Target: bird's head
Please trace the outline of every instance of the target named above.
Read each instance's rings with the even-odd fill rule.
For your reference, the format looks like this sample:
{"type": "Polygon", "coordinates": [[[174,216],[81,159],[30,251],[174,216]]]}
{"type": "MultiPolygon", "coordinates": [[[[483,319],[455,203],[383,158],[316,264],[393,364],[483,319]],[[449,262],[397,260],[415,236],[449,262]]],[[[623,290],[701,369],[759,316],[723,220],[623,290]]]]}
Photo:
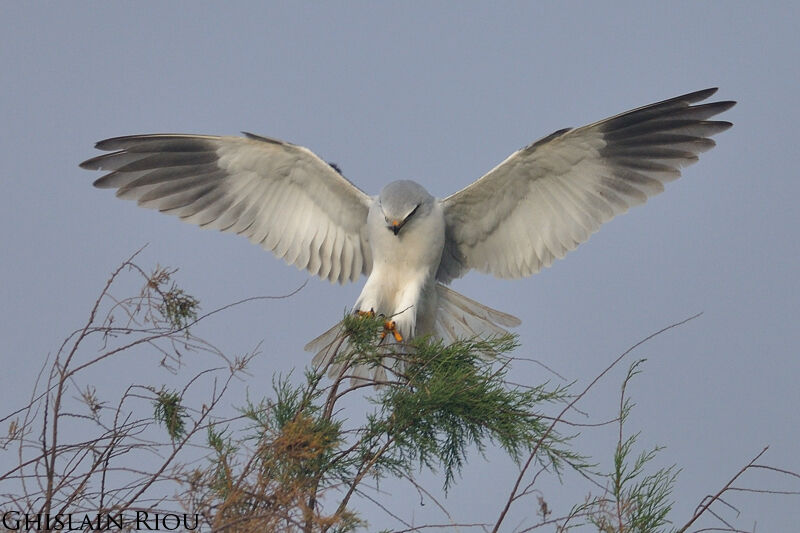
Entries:
{"type": "Polygon", "coordinates": [[[378,199],[380,208],[384,217],[387,229],[397,236],[403,227],[413,219],[428,214],[435,199],[423,187],[415,182],[407,180],[391,182],[383,188],[378,199]]]}

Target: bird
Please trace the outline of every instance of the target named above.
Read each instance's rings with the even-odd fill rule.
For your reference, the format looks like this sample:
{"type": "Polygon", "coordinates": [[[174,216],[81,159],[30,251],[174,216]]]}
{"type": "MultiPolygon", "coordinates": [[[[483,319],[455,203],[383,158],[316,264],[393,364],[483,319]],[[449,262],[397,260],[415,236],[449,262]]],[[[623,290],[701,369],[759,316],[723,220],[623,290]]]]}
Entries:
{"type": "MultiPolygon", "coordinates": [[[[305,147],[277,139],[243,132],[243,136],[156,134],[122,136],[99,141],[95,148],[108,152],[80,163],[81,168],[108,172],[94,182],[94,187],[116,189],[116,195],[205,228],[242,235],[290,264],[331,282],[354,282],[363,275],[367,278],[352,312],[386,317],[382,339],[399,344],[428,334],[447,342],[466,337],[501,335],[520,324],[520,319],[479,303],[449,288],[449,283],[473,270],[511,280],[534,275],[584,242],[606,222],[664,190],[664,184],[680,177],[682,168],[697,161],[699,155],[716,145],[710,137],[731,127],[732,122],[710,119],[736,105],[734,101],[705,102],[718,88],[708,88],[640,107],[581,127],[560,129],[513,153],[479,179],[444,199],[435,198],[420,183],[404,179],[388,183],[375,197],[365,193],[345,177],[336,165],[327,162],[305,147]]],[[[339,330],[335,326],[307,344],[315,366],[332,365],[330,347],[339,330]]],[[[356,378],[369,376],[369,368],[355,369],[356,378]]]]}

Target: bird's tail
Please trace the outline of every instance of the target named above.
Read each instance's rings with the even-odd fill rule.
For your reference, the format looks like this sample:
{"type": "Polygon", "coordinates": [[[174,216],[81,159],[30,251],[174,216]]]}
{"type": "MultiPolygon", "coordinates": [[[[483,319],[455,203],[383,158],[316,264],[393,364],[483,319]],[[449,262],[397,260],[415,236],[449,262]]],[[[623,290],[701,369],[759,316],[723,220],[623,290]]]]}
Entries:
{"type": "Polygon", "coordinates": [[[505,327],[515,327],[520,325],[521,321],[515,316],[490,308],[455,291],[442,284],[437,284],[438,300],[438,306],[435,324],[435,336],[441,339],[446,343],[451,343],[457,340],[478,337],[500,336],[508,333],[505,327]]]}
{"type": "MultiPolygon", "coordinates": [[[[342,363],[331,361],[339,354],[348,353],[351,349],[348,337],[345,334],[342,322],[339,322],[328,330],[305,345],[304,350],[315,354],[312,360],[312,364],[315,369],[326,368],[329,377],[334,380],[342,371],[342,363]]],[[[379,383],[386,380],[386,371],[381,365],[371,368],[366,365],[354,365],[350,370],[348,375],[352,382],[367,381],[371,379],[379,383]]],[[[395,350],[398,345],[392,341],[391,346],[395,350]]],[[[383,348],[389,349],[389,345],[383,348]]]]}
{"type": "MultiPolygon", "coordinates": [[[[438,298],[434,332],[419,332],[423,334],[430,334],[448,344],[460,339],[479,337],[500,336],[508,333],[505,327],[517,327],[521,322],[517,317],[488,307],[457,292],[438,282],[436,286],[438,298]]],[[[340,364],[330,364],[331,359],[338,353],[346,353],[349,348],[348,339],[344,336],[341,322],[337,324],[307,344],[305,350],[315,354],[312,363],[316,369],[328,366],[328,372],[331,377],[337,376],[341,370],[340,364]]],[[[365,364],[353,368],[351,376],[354,380],[370,378],[370,369],[365,364]]],[[[374,369],[372,378],[378,382],[386,380],[385,367],[379,366],[374,369]]],[[[397,345],[392,343],[388,351],[397,351],[397,345]]]]}

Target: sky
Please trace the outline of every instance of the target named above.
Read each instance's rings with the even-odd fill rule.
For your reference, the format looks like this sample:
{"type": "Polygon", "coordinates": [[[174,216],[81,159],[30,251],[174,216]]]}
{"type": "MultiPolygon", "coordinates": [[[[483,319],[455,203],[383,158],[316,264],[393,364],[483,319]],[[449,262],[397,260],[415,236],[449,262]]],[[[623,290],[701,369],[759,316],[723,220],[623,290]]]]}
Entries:
{"type": "MultiPolygon", "coordinates": [[[[102,138],[137,133],[174,132],[234,135],[244,130],[301,144],[339,165],[349,179],[370,195],[395,179],[415,179],[440,198],[463,188],[519,148],[558,129],[586,124],[629,109],[705,87],[721,87],[715,99],[739,101],[723,118],[735,126],[715,138],[718,144],[664,193],[605,226],[587,242],[545,271],[524,280],[504,281],[473,272],[453,285],[467,296],[521,318],[519,356],[534,358],[583,387],[620,353],[654,331],[700,312],[704,315],[647,343],[627,359],[648,358],[629,391],[636,403],[630,422],[643,448],[662,445],[659,462],[681,467],[672,519],[681,524],[705,495],[715,492],[767,444],[763,463],[799,472],[800,412],[800,328],[799,151],[796,145],[800,72],[799,6],[793,2],[753,2],[367,3],[171,2],[167,3],[1,2],[0,31],[0,257],[0,403],[5,411],[20,406],[42,363],[83,320],[112,269],[146,243],[137,261],[147,269],[159,264],[181,268],[176,279],[209,310],[250,296],[287,294],[309,277],[238,236],[201,230],[90,187],[98,175],[78,168],[78,163],[97,154],[92,145],[102,138]]],[[[292,299],[254,302],[208,320],[199,332],[229,353],[242,353],[263,342],[249,379],[238,385],[240,394],[268,395],[273,373],[299,371],[311,362],[303,344],[333,324],[354,303],[363,282],[341,286],[314,279],[292,299]]],[[[517,468],[497,450],[483,456],[473,452],[457,486],[442,500],[458,522],[495,521],[517,468]]],[[[800,518],[797,496],[741,494],[728,501],[740,511],[737,526],[758,531],[794,531],[800,518]]],[[[394,511],[415,524],[446,520],[439,511],[402,484],[381,486],[394,511]]],[[[581,407],[594,421],[612,418],[627,362],[597,385],[581,407]]],[[[562,486],[550,478],[539,488],[555,513],[564,512],[589,489],[569,475],[562,486]]],[[[607,466],[614,444],[614,428],[586,430],[585,449],[607,466]]],[[[765,473],[742,480],[741,486],[800,491],[798,483],[765,473]]],[[[513,381],[532,384],[559,378],[534,364],[514,366],[513,381]]],[[[144,367],[139,361],[122,360],[97,382],[122,383],[144,367]]],[[[366,501],[360,509],[372,529],[401,525],[366,501]]],[[[515,510],[509,528],[534,519],[532,502],[515,510]]],[[[436,475],[418,474],[431,490],[441,487],[436,475]]],[[[737,518],[731,509],[719,509],[727,519],[737,518]]]]}

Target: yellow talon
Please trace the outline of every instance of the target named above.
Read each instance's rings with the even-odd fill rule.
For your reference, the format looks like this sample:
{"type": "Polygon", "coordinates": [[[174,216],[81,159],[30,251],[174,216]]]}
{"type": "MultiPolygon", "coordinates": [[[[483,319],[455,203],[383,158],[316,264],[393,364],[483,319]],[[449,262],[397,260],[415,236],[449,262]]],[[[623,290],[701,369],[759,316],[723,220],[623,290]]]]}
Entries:
{"type": "Polygon", "coordinates": [[[397,329],[395,321],[386,321],[384,324],[384,330],[381,335],[381,340],[386,336],[387,332],[391,332],[393,335],[396,342],[402,342],[403,338],[397,329]]]}
{"type": "MultiPolygon", "coordinates": [[[[381,333],[380,338],[382,340],[386,337],[389,332],[391,332],[396,342],[402,342],[403,338],[396,326],[396,322],[392,320],[386,320],[384,323],[384,329],[381,333]]],[[[353,313],[360,317],[368,317],[373,318],[376,314],[372,308],[368,311],[357,310],[353,313]]]]}

